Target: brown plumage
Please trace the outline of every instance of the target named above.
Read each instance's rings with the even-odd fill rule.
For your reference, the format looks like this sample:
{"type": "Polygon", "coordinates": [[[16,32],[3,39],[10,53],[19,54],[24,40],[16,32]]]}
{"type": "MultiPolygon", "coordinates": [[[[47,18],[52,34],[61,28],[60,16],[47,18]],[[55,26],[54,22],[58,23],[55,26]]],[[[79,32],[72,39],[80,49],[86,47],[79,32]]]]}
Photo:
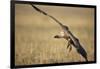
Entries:
{"type": "Polygon", "coordinates": [[[75,47],[77,52],[82,56],[83,56],[83,58],[87,61],[88,61],[87,56],[87,54],[85,50],[80,43],[78,39],[78,38],[75,37],[72,33],[67,26],[64,25],[55,18],[52,16],[41,10],[32,4],[30,4],[35,10],[51,18],[55,21],[57,22],[55,23],[58,23],[62,29],[62,31],[60,35],[57,35],[53,37],[56,38],[63,38],[67,40],[68,42],[67,48],[71,47],[70,48],[69,52],[70,51],[72,50],[72,46],[75,47]]]}

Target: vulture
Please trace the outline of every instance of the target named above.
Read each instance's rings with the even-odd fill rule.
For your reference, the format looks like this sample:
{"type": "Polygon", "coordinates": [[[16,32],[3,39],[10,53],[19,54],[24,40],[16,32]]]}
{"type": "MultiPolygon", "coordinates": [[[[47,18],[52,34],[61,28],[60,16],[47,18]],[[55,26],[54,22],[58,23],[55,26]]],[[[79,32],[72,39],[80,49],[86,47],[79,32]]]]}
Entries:
{"type": "Polygon", "coordinates": [[[60,34],[61,35],[55,35],[54,38],[61,39],[59,38],[63,38],[68,41],[67,49],[68,47],[70,52],[72,50],[72,46],[76,49],[77,53],[78,53],[87,61],[88,61],[87,56],[87,54],[85,50],[80,43],[79,39],[73,35],[71,31],[69,30],[68,26],[64,25],[60,22],[54,17],[48,14],[35,6],[36,5],[30,4],[35,10],[43,14],[44,15],[48,16],[49,17],[55,21],[57,22],[55,23],[58,23],[62,30],[60,34]]]}

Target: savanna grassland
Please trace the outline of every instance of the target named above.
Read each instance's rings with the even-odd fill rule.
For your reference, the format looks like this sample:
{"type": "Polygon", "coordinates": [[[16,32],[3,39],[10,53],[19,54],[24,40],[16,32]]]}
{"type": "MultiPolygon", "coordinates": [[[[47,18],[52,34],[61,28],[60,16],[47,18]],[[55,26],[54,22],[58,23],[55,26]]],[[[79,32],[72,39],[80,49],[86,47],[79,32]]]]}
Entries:
{"type": "MultiPolygon", "coordinates": [[[[54,63],[75,62],[80,62],[85,61],[84,58],[77,53],[75,48],[73,46],[71,51],[70,53],[68,48],[67,50],[67,41],[64,39],[55,39],[54,36],[60,33],[61,29],[59,25],[53,20],[47,16],[44,15],[38,12],[29,5],[25,4],[16,4],[15,7],[15,64],[18,65],[42,64],[54,63]]],[[[50,6],[36,5],[36,6],[49,14],[53,16],[61,22],[62,24],[67,25],[72,32],[80,41],[84,49],[86,50],[88,59],[90,61],[94,61],[94,9],[92,8],[88,8],[70,7],[66,7],[50,6]]]]}

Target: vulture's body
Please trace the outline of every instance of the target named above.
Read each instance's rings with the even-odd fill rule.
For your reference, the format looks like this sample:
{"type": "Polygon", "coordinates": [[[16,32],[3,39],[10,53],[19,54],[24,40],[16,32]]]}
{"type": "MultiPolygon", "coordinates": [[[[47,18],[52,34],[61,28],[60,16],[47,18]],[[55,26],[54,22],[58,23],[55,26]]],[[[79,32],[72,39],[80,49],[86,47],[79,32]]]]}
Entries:
{"type": "Polygon", "coordinates": [[[72,48],[72,46],[74,46],[78,53],[82,56],[83,56],[83,59],[84,57],[86,61],[88,61],[87,56],[87,54],[85,50],[80,43],[78,39],[78,38],[75,37],[71,32],[68,27],[59,22],[57,19],[43,11],[38,8],[32,4],[31,4],[34,9],[43,14],[51,18],[59,24],[62,29],[61,34],[59,35],[54,36],[54,38],[63,38],[67,40],[68,42],[67,48],[70,47],[70,52],[72,48]]]}

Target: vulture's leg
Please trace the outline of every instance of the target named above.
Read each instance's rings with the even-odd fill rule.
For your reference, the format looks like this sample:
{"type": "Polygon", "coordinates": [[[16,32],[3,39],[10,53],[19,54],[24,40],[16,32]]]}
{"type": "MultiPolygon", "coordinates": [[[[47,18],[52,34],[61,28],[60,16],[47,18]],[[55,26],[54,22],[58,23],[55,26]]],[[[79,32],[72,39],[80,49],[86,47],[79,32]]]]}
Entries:
{"type": "Polygon", "coordinates": [[[67,38],[68,42],[67,48],[69,48],[69,53],[72,49],[72,45],[71,47],[72,43],[72,39],[71,41],[70,37],[67,38]]]}
{"type": "Polygon", "coordinates": [[[71,45],[69,41],[68,40],[67,50],[70,46],[71,45]]]}
{"type": "Polygon", "coordinates": [[[70,41],[68,41],[67,50],[69,47],[69,53],[72,49],[72,47],[70,41]]]}
{"type": "Polygon", "coordinates": [[[70,44],[69,53],[72,49],[72,46],[70,44]]]}

